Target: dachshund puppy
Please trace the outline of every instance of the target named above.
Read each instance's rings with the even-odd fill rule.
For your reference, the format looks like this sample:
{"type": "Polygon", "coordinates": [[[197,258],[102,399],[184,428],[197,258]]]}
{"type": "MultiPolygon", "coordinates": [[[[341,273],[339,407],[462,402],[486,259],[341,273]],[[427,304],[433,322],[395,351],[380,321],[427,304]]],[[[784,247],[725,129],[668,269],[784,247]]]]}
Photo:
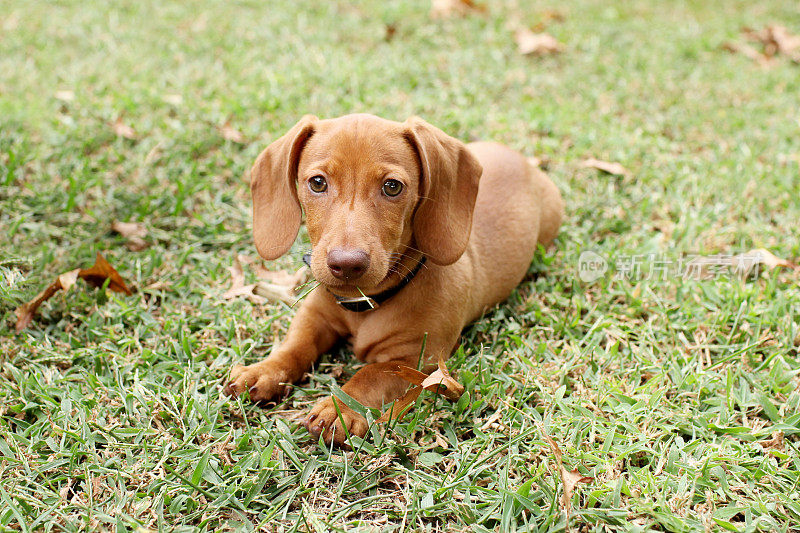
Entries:
{"type": "MultiPolygon", "coordinates": [[[[350,339],[355,356],[366,363],[342,388],[346,393],[367,407],[379,408],[402,395],[409,384],[390,372],[401,364],[416,368],[423,340],[427,334],[424,370],[431,370],[440,356],[447,357],[456,348],[461,330],[490,307],[505,299],[525,275],[538,245],[548,245],[554,240],[564,215],[561,194],[549,178],[517,152],[491,141],[465,144],[415,116],[402,124],[363,113],[325,120],[306,115],[287,134],[270,144],[258,157],[251,171],[254,241],[261,257],[272,261],[288,251],[297,236],[304,211],[312,249],[309,265],[320,286],[301,303],[283,342],[259,363],[233,367],[225,392],[233,396],[249,391],[250,400],[266,401],[282,394],[286,384],[300,380],[321,354],[343,338],[350,339]]],[[[331,396],[316,404],[304,421],[309,432],[345,446],[345,431],[362,437],[368,428],[365,419],[331,396]],[[343,428],[334,401],[342,414],[343,428]]]]}

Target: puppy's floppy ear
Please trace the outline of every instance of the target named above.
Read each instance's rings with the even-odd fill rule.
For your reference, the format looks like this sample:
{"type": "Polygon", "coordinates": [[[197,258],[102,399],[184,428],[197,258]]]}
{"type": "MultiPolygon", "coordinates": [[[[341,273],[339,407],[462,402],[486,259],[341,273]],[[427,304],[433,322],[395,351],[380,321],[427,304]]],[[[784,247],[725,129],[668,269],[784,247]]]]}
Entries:
{"type": "Polygon", "coordinates": [[[301,211],[296,188],[298,166],[301,152],[306,142],[314,132],[315,125],[318,119],[310,115],[306,115],[287,133],[269,145],[257,158],[251,170],[251,191],[253,202],[253,234],[256,247],[260,255],[267,260],[276,259],[288,251],[297,235],[301,221],[301,211]]]}
{"type": "Polygon", "coordinates": [[[414,215],[413,228],[416,243],[420,250],[436,264],[445,265],[455,263],[467,247],[482,168],[479,162],[468,150],[466,145],[417,117],[412,117],[406,121],[408,139],[418,152],[421,165],[420,202],[414,215]]]}

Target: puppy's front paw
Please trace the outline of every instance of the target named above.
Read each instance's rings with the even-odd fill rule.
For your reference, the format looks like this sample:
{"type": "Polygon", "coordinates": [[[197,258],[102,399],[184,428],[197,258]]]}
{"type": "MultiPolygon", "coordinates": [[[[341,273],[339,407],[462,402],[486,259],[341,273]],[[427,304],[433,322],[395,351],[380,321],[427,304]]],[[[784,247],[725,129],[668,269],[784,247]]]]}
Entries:
{"type": "Polygon", "coordinates": [[[265,360],[255,364],[246,366],[236,365],[231,370],[229,381],[224,387],[223,392],[228,395],[234,397],[241,395],[245,390],[249,391],[250,400],[257,402],[271,400],[276,397],[285,395],[289,386],[285,383],[287,374],[284,370],[276,367],[265,360]]]}
{"type": "Polygon", "coordinates": [[[349,434],[361,437],[365,435],[368,428],[366,419],[333,397],[327,397],[317,403],[303,422],[310,433],[316,437],[322,436],[325,442],[329,444],[333,441],[338,447],[349,448],[346,441],[345,428],[349,434]],[[341,420],[337,411],[337,405],[341,416],[341,420]],[[341,425],[344,420],[344,426],[341,425]]]}

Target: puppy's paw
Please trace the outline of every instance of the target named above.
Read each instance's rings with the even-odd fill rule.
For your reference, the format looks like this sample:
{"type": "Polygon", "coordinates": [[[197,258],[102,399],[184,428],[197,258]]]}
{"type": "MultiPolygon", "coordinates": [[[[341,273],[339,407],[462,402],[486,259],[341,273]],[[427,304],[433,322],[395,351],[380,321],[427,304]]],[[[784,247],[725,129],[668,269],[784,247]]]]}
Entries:
{"type": "Polygon", "coordinates": [[[223,392],[232,397],[239,396],[247,390],[252,401],[257,402],[267,401],[286,394],[290,388],[286,383],[287,373],[282,369],[276,367],[265,360],[248,366],[236,365],[231,370],[229,381],[224,387],[223,392]]]}
{"type": "Polygon", "coordinates": [[[348,449],[345,428],[348,434],[363,437],[368,428],[366,419],[333,397],[327,397],[317,403],[305,419],[304,424],[308,431],[316,437],[322,436],[325,442],[329,444],[333,441],[335,445],[348,449]],[[337,405],[341,416],[341,420],[337,411],[337,405]]]}

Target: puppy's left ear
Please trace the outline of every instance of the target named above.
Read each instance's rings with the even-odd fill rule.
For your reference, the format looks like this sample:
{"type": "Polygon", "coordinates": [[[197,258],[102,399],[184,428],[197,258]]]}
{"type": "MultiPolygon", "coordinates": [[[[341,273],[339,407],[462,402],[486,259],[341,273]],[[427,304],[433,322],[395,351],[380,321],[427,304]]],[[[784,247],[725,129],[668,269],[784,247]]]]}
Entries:
{"type": "Polygon", "coordinates": [[[469,151],[464,143],[448,135],[418,117],[412,117],[406,121],[407,138],[416,149],[421,162],[421,181],[419,191],[421,201],[414,216],[413,225],[414,235],[418,248],[435,263],[441,265],[448,265],[457,261],[466,249],[470,235],[473,215],[480,179],[483,169],[474,155],[469,151]]]}
{"type": "Polygon", "coordinates": [[[288,251],[297,236],[301,222],[301,209],[297,194],[296,187],[298,166],[303,147],[314,131],[317,118],[307,114],[287,133],[268,146],[258,157],[251,170],[251,191],[253,203],[253,234],[256,247],[260,255],[267,260],[276,259],[288,251]]]}

